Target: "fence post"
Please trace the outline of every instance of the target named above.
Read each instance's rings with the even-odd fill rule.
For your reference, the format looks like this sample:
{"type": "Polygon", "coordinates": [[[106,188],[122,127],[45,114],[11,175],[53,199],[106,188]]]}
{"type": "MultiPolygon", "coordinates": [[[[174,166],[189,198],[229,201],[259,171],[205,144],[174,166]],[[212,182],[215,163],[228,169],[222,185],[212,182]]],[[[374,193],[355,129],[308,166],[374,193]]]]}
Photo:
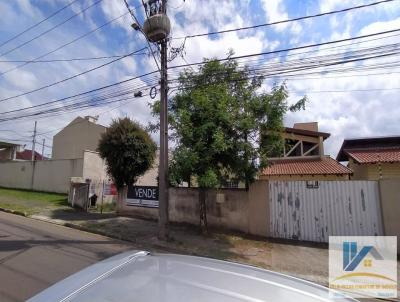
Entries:
{"type": "Polygon", "coordinates": [[[102,187],[101,202],[100,211],[102,215],[103,209],[104,193],[104,187],[105,181],[103,178],[102,187]]]}

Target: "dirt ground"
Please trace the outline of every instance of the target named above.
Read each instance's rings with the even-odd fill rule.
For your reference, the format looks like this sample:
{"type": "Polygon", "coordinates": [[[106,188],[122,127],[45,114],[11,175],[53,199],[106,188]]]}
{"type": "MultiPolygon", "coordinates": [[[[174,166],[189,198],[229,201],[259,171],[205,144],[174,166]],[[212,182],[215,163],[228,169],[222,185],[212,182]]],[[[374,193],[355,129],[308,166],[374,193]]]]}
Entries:
{"type": "Polygon", "coordinates": [[[196,227],[184,225],[170,225],[170,240],[166,242],[157,239],[157,222],[127,217],[119,217],[112,214],[87,213],[71,211],[66,211],[61,209],[32,217],[44,220],[49,219],[57,223],[77,226],[87,230],[117,238],[134,242],[137,247],[141,249],[158,252],[168,252],[201,256],[244,263],[288,274],[326,285],[328,278],[328,251],[326,246],[312,244],[300,245],[293,242],[282,242],[260,238],[249,237],[243,234],[235,233],[225,233],[212,229],[209,235],[201,235],[196,227]]]}

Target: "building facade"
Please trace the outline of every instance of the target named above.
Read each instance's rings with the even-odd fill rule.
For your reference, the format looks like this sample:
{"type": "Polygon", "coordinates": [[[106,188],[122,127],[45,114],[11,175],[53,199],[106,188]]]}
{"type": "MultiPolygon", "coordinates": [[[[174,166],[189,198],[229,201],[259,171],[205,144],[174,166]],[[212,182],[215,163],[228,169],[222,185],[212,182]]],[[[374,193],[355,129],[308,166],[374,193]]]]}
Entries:
{"type": "Polygon", "coordinates": [[[348,162],[348,166],[353,172],[351,179],[356,180],[375,180],[400,178],[400,137],[377,137],[374,138],[345,139],[339,152],[337,158],[338,161],[348,162]]]}
{"type": "Polygon", "coordinates": [[[292,128],[286,127],[283,132],[284,146],[281,156],[269,159],[269,166],[262,171],[259,176],[259,180],[274,180],[291,181],[304,180],[308,181],[331,180],[348,180],[352,173],[351,169],[344,166],[331,157],[324,154],[324,141],[331,136],[327,133],[318,131],[318,123],[312,122],[310,123],[296,123],[292,128]]]}
{"type": "Polygon", "coordinates": [[[19,152],[22,148],[22,146],[18,144],[15,144],[7,142],[0,142],[0,161],[4,161],[15,160],[16,158],[17,152],[19,152]]]}
{"type": "Polygon", "coordinates": [[[96,151],[97,149],[101,134],[106,132],[107,127],[97,124],[97,118],[88,116],[84,117],[85,118],[79,117],[76,118],[53,137],[52,159],[70,159],[83,158],[84,150],[96,151]]]}

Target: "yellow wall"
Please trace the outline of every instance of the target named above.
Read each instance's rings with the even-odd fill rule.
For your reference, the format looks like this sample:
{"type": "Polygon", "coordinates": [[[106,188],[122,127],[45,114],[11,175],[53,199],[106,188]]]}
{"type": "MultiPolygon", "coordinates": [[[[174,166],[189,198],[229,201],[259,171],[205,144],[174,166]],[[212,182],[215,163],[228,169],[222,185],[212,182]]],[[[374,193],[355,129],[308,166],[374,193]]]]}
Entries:
{"type": "Polygon", "coordinates": [[[337,180],[335,181],[342,180],[348,180],[350,176],[346,175],[288,175],[266,176],[262,175],[258,178],[261,180],[267,180],[288,181],[295,181],[316,180],[321,181],[326,180],[330,180],[332,181],[337,180]]]}
{"type": "Polygon", "coordinates": [[[385,179],[400,178],[400,163],[393,163],[371,164],[358,164],[351,160],[350,160],[348,165],[351,170],[355,171],[351,179],[356,180],[374,180],[385,179]],[[380,176],[379,169],[381,172],[381,179],[380,176]]]}
{"type": "MultiPolygon", "coordinates": [[[[386,236],[396,236],[400,237],[400,221],[399,217],[400,211],[400,179],[388,179],[384,180],[379,181],[382,212],[383,222],[386,236]]],[[[398,253],[400,253],[400,246],[398,243],[398,253]]]]}

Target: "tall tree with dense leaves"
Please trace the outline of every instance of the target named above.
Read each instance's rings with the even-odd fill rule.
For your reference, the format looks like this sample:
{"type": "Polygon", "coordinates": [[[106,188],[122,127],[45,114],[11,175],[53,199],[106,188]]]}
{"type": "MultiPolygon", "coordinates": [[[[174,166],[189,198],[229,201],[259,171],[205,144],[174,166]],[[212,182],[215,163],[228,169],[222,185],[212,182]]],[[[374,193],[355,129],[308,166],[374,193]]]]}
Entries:
{"type": "MultiPolygon", "coordinates": [[[[179,79],[178,92],[169,102],[169,124],[172,138],[176,145],[170,167],[170,181],[174,184],[195,181],[199,188],[200,224],[206,222],[205,199],[206,189],[217,188],[229,179],[244,182],[247,188],[255,179],[258,171],[266,166],[268,157],[283,149],[282,131],[283,127],[283,118],[287,111],[295,111],[304,108],[306,99],[305,97],[292,106],[287,103],[288,94],[285,84],[275,85],[269,93],[261,91],[263,78],[246,67],[240,67],[236,61],[230,59],[222,63],[216,60],[206,60],[198,72],[188,69],[181,73],[179,79]]],[[[153,107],[153,115],[158,114],[160,104],[156,103],[153,107]]]]}
{"type": "Polygon", "coordinates": [[[118,191],[118,200],[123,202],[126,198],[127,192],[127,186],[135,183],[139,176],[143,175],[153,164],[156,154],[157,146],[150,136],[143,128],[140,124],[127,118],[120,118],[113,121],[105,133],[102,134],[98,148],[100,155],[106,161],[108,174],[112,177],[118,191]]]}

